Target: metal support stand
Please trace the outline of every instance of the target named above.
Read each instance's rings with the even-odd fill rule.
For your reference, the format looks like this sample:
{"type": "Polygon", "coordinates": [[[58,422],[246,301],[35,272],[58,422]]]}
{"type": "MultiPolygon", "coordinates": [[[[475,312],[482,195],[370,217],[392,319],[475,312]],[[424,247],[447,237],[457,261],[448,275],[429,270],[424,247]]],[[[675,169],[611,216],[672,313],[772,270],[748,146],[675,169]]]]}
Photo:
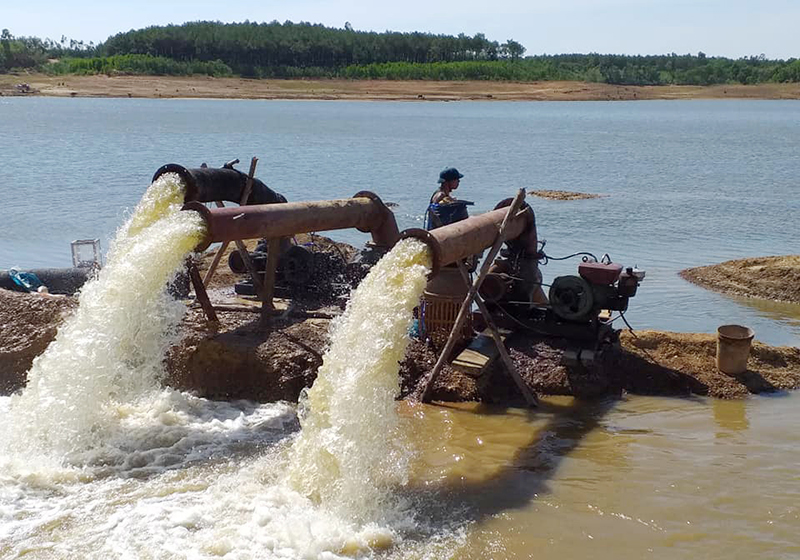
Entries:
{"type": "MultiPolygon", "coordinates": [[[[279,250],[279,240],[269,240],[269,253],[266,277],[263,282],[253,262],[243,241],[236,239],[235,243],[240,256],[252,279],[254,287],[262,304],[261,309],[261,324],[266,325],[274,308],[273,301],[275,274],[279,250]]],[[[229,243],[225,242],[218,250],[204,278],[200,281],[199,274],[195,266],[194,270],[200,285],[199,290],[192,274],[191,266],[189,271],[201,304],[212,321],[210,313],[214,315],[213,320],[217,320],[205,288],[210,282],[229,243]],[[205,299],[207,304],[202,301],[201,297],[205,299]]],[[[253,180],[259,158],[253,157],[251,163],[244,190],[240,199],[240,206],[246,205],[252,190],[253,180]]],[[[215,201],[216,206],[222,208],[225,204],[221,201],[215,201]]]]}
{"type": "Polygon", "coordinates": [[[262,326],[266,326],[269,322],[271,316],[274,309],[273,299],[276,273],[279,257],[281,240],[278,238],[268,240],[268,250],[267,259],[264,282],[264,297],[262,300],[262,304],[260,322],[262,326]]]}
{"type": "MultiPolygon", "coordinates": [[[[444,348],[441,353],[433,369],[426,379],[421,398],[422,402],[429,402],[434,382],[444,366],[457,340],[456,334],[460,332],[462,328],[467,315],[480,287],[484,280],[494,259],[505,241],[505,230],[510,217],[516,214],[525,197],[525,189],[520,189],[511,204],[504,218],[495,241],[482,265],[480,272],[470,288],[463,302],[444,348]]],[[[510,359],[495,328],[491,332],[495,341],[501,348],[501,354],[512,376],[522,390],[527,402],[532,406],[536,406],[537,402],[535,395],[533,395],[519,376],[510,359]]]]}

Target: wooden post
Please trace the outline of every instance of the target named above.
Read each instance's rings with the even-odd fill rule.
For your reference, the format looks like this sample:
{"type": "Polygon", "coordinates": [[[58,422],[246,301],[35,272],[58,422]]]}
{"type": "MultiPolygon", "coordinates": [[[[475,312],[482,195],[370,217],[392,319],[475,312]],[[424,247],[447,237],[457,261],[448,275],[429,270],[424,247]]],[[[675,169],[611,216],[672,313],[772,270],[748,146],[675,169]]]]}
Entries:
{"type": "Polygon", "coordinates": [[[478,289],[483,282],[493,261],[505,240],[505,230],[510,217],[516,214],[525,197],[525,189],[520,189],[510,205],[501,225],[496,239],[483,263],[479,274],[465,297],[454,325],[446,343],[432,371],[426,379],[421,398],[422,402],[429,402],[434,382],[443,367],[457,340],[456,334],[460,332],[478,289]]]}
{"type": "MultiPolygon", "coordinates": [[[[218,250],[213,259],[209,267],[203,280],[204,286],[208,286],[223,255],[230,243],[225,241],[218,250]]],[[[240,206],[246,204],[252,190],[254,175],[258,160],[256,157],[252,157],[251,164],[244,189],[240,198],[240,206]]],[[[215,201],[216,207],[224,207],[224,204],[220,201],[215,201]]]]}
{"type": "Polygon", "coordinates": [[[274,307],[273,301],[276,271],[279,258],[281,240],[277,238],[268,240],[268,247],[267,260],[264,281],[264,298],[262,302],[261,315],[260,321],[262,325],[268,323],[274,307]]]}
{"type": "MultiPolygon", "coordinates": [[[[208,286],[219,264],[224,253],[229,245],[229,242],[223,242],[214,257],[203,279],[204,286],[208,286]]],[[[223,203],[220,202],[217,204],[221,205],[223,203]]]]}
{"type": "Polygon", "coordinates": [[[252,188],[254,176],[258,161],[258,158],[254,157],[251,160],[249,171],[245,185],[245,187],[240,200],[240,205],[246,205],[250,195],[252,188]]]}
{"type": "MultiPolygon", "coordinates": [[[[485,320],[503,362],[510,375],[522,393],[529,407],[538,407],[538,399],[519,374],[514,365],[503,342],[501,335],[481,295],[477,292],[475,295],[475,301],[485,320]]],[[[469,284],[469,276],[463,261],[458,261],[457,264],[462,277],[466,284],[469,284]]]]}
{"type": "Polygon", "coordinates": [[[196,265],[190,257],[187,261],[187,269],[196,294],[197,299],[205,313],[208,320],[212,322],[218,322],[218,318],[212,305],[196,265]]]}

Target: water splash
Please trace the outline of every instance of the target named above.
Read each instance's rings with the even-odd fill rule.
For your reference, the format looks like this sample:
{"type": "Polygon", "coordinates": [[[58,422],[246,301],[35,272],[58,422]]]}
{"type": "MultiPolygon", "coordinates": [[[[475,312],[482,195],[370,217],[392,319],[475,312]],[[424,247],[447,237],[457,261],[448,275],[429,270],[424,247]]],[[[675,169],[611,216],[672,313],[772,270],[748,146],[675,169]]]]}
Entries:
{"type": "Polygon", "coordinates": [[[332,325],[330,348],[326,353],[314,384],[300,404],[302,431],[291,449],[288,478],[291,485],[312,500],[351,519],[363,522],[382,521],[390,510],[386,489],[389,485],[406,482],[409,451],[402,448],[395,400],[399,392],[399,363],[406,349],[413,308],[419,303],[430,266],[430,257],[426,246],[418,240],[401,240],[374,268],[352,295],[346,312],[332,325]]]}
{"type": "Polygon", "coordinates": [[[203,235],[203,221],[196,212],[180,212],[184,194],[183,184],[176,174],[164,174],[150,186],[128,221],[121,227],[110,247],[106,265],[95,279],[88,282],[81,292],[77,311],[62,325],[55,339],[41,356],[36,358],[30,371],[26,388],[13,398],[0,428],[1,444],[9,455],[44,454],[60,462],[70,462],[69,457],[98,444],[124,414],[124,405],[157,388],[163,371],[162,360],[176,333],[176,327],[186,307],[166,294],[166,286],[203,235]]]}

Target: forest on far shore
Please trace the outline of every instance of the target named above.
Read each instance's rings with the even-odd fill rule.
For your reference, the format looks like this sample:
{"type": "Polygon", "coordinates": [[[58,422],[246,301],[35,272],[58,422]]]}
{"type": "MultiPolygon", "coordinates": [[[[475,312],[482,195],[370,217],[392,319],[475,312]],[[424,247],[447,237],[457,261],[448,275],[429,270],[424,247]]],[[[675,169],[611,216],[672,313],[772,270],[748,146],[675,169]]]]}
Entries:
{"type": "Polygon", "coordinates": [[[190,22],[179,25],[155,26],[116,34],[97,46],[63,37],[58,41],[33,37],[15,37],[5,28],[0,35],[0,73],[34,71],[50,74],[177,75],[239,76],[249,78],[339,78],[352,79],[536,81],[569,80],[625,85],[686,85],[747,84],[800,82],[800,59],[770,60],[761,55],[735,59],[698,54],[630,55],[598,54],[566,54],[525,56],[526,48],[511,38],[502,43],[486,38],[484,34],[437,35],[418,32],[370,32],[354,30],[348,22],[344,28],[332,28],[317,24],[274,21],[270,23],[251,23],[190,22]]]}

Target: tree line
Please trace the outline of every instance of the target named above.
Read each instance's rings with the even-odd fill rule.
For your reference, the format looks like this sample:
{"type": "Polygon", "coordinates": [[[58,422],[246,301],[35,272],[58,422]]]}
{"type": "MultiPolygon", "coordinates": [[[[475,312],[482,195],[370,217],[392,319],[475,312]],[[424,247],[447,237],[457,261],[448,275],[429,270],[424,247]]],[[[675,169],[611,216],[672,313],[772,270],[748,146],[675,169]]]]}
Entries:
{"type": "Polygon", "coordinates": [[[312,78],[529,81],[570,80],[626,85],[706,85],[732,83],[800,82],[800,59],[768,60],[763,55],[734,59],[707,56],[703,53],[642,56],[589,54],[540,55],[524,57],[526,48],[511,38],[503,43],[487,39],[483,34],[438,35],[427,33],[373,32],[355,31],[349,23],[342,29],[307,23],[287,23],[243,23],[193,22],[180,25],[155,26],[117,34],[97,46],[61,37],[61,41],[13,36],[5,29],[0,36],[0,72],[22,69],[35,69],[56,74],[122,74],[239,76],[257,78],[312,78]]]}

